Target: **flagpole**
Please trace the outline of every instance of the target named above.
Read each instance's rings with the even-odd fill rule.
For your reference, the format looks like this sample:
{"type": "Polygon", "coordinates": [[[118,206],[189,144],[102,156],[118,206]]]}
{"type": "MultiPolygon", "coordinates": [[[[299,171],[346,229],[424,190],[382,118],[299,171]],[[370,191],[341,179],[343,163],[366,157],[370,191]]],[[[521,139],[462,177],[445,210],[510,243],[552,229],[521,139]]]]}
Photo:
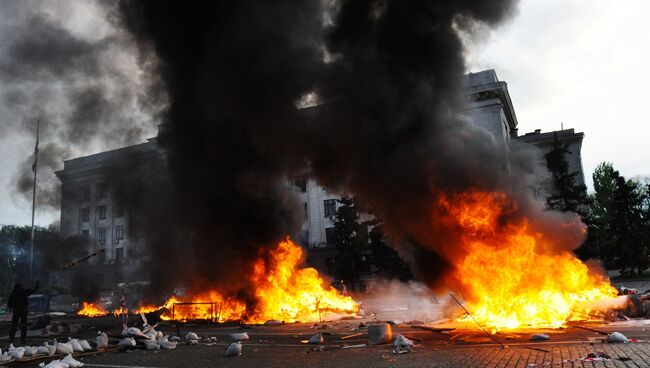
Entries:
{"type": "Polygon", "coordinates": [[[40,119],[37,120],[36,140],[34,153],[35,155],[33,166],[32,168],[34,173],[33,182],[33,197],[32,210],[31,225],[30,248],[30,282],[33,281],[33,271],[34,249],[34,242],[35,228],[34,224],[35,220],[36,191],[37,169],[38,156],[39,148],[38,149],[39,143],[40,119]]]}

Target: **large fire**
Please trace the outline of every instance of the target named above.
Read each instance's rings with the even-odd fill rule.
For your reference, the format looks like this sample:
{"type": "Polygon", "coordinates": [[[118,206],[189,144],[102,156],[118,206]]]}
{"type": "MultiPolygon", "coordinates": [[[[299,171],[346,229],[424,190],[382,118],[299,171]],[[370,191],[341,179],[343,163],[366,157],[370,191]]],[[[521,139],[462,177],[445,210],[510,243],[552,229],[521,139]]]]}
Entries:
{"type": "Polygon", "coordinates": [[[82,302],[82,308],[76,313],[79,315],[90,317],[95,317],[104,316],[110,313],[106,310],[95,304],[86,302],[82,302]]]}
{"type": "Polygon", "coordinates": [[[437,218],[433,221],[444,221],[459,228],[461,245],[465,251],[461,257],[454,262],[454,271],[450,277],[456,285],[460,284],[473,316],[484,325],[494,328],[559,327],[571,320],[584,319],[591,314],[586,305],[590,302],[615,296],[617,292],[604,277],[592,271],[571,252],[548,242],[548,238],[534,229],[528,219],[507,218],[515,206],[504,194],[470,192],[440,199],[440,204],[446,214],[444,219],[437,218]]]}
{"type": "MultiPolygon", "coordinates": [[[[251,272],[250,279],[254,289],[250,291],[257,301],[254,310],[248,310],[245,302],[232,298],[226,298],[216,290],[209,290],[184,297],[172,296],[161,306],[145,305],[138,308],[135,313],[156,311],[163,307],[168,310],[160,317],[164,319],[185,320],[203,319],[220,321],[239,320],[249,323],[262,323],[272,319],[290,322],[300,321],[305,322],[318,321],[328,315],[335,314],[354,314],[359,311],[359,306],[351,297],[340,294],[335,288],[329,286],[314,268],[300,268],[303,258],[303,250],[288,238],[280,242],[275,248],[263,249],[251,272]]],[[[84,303],[84,309],[93,305],[84,303]]]]}

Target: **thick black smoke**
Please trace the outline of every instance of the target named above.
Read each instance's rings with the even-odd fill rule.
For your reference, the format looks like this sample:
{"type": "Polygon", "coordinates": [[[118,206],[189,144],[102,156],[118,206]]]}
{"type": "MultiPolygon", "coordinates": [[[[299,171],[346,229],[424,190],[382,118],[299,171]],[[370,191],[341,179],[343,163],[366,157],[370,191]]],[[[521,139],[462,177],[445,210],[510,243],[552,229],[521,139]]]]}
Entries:
{"type": "Polygon", "coordinates": [[[81,3],[1,0],[0,5],[0,111],[2,115],[0,127],[0,140],[17,148],[20,141],[26,155],[19,165],[13,180],[17,192],[31,201],[33,156],[27,156],[33,148],[36,120],[41,120],[38,193],[39,210],[60,210],[60,188],[53,171],[61,169],[63,160],[141,141],[145,136],[154,134],[157,114],[164,101],[164,94],[141,96],[150,79],[145,78],[147,65],[136,61],[132,42],[124,31],[115,26],[111,18],[115,11],[115,4],[93,1],[81,3]]]}
{"type": "Polygon", "coordinates": [[[169,96],[169,108],[165,115],[166,129],[161,136],[173,173],[169,195],[172,216],[156,214],[156,225],[164,229],[151,252],[159,283],[175,281],[200,287],[215,286],[228,293],[246,293],[246,275],[261,248],[297,231],[301,218],[285,184],[288,175],[307,174],[328,188],[354,194],[385,221],[387,232],[415,264],[416,270],[433,265],[444,267],[439,244],[444,237],[432,233],[430,223],[435,194],[463,191],[471,188],[511,190],[512,170],[504,159],[504,151],[487,132],[464,121],[458,114],[462,109],[460,85],[465,68],[459,30],[486,29],[472,25],[494,26],[512,14],[516,1],[455,1],[353,0],[347,1],[259,1],[197,2],[123,1],[120,6],[126,25],[142,47],[142,60],[158,60],[157,70],[169,96]],[[296,103],[311,94],[323,103],[317,107],[299,110],[296,103]]]}

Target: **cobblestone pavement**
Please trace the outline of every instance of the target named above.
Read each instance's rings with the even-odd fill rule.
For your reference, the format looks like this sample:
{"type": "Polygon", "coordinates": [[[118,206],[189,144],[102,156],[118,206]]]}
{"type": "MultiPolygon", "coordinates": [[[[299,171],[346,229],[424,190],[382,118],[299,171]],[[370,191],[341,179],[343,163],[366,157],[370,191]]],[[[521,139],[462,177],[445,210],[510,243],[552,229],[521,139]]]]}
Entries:
{"type": "MultiPolygon", "coordinates": [[[[522,331],[495,335],[498,340],[508,347],[504,348],[475,330],[457,330],[446,334],[402,326],[394,327],[395,333],[401,333],[416,340],[418,345],[411,353],[399,355],[393,354],[391,345],[342,349],[344,345],[364,344],[368,338],[364,335],[346,339],[340,338],[355,332],[358,321],[331,322],[324,330],[310,324],[275,326],[257,326],[246,330],[251,339],[243,342],[243,355],[238,357],[225,357],[225,348],[230,342],[229,333],[242,331],[237,326],[227,327],[208,325],[183,325],[177,331],[175,326],[165,325],[159,329],[168,334],[184,336],[188,331],[196,332],[203,338],[201,344],[192,346],[179,343],[177,349],[169,351],[149,351],[138,349],[79,357],[88,367],[118,368],[157,367],[355,367],[545,367],[650,367],[650,331],[646,331],[646,324],[639,322],[636,326],[614,325],[590,325],[591,328],[606,332],[619,331],[638,342],[623,344],[606,344],[602,342],[604,336],[595,332],[576,328],[543,331],[551,336],[548,342],[532,343],[529,339],[530,333],[539,331],[522,331]],[[318,332],[325,332],[325,344],[321,347],[300,343],[318,332]],[[600,362],[580,361],[592,352],[606,352],[612,359],[600,362]],[[207,347],[206,342],[208,337],[217,337],[217,343],[207,347]]],[[[92,329],[86,325],[85,337],[92,339],[96,328],[118,334],[118,329],[109,329],[116,324],[112,321],[102,327],[98,321],[85,322],[94,324],[92,329]]],[[[34,337],[31,344],[38,343],[34,337]]]]}

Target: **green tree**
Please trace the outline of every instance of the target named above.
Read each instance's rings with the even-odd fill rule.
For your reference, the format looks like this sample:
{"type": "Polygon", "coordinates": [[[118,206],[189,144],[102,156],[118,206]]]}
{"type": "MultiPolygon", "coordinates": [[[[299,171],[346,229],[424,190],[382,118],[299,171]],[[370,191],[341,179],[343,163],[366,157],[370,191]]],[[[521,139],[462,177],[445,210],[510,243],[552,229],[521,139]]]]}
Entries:
{"type": "Polygon", "coordinates": [[[649,188],[634,180],[627,180],[616,171],[611,163],[603,162],[594,170],[593,179],[595,192],[590,196],[590,203],[591,215],[589,219],[591,237],[595,237],[600,256],[608,267],[621,267],[623,272],[640,273],[648,267],[648,252],[650,233],[648,205],[650,198],[649,188]]]}
{"type": "Polygon", "coordinates": [[[547,167],[553,178],[553,184],[551,193],[547,200],[548,208],[559,210],[564,212],[569,211],[579,213],[582,217],[586,216],[585,207],[587,203],[586,186],[582,184],[577,184],[576,177],[580,174],[577,172],[570,172],[569,164],[566,158],[569,153],[568,145],[560,143],[556,132],[552,148],[545,156],[547,167]]]}
{"type": "Polygon", "coordinates": [[[413,277],[409,266],[400,256],[396,250],[387,245],[381,225],[375,225],[369,234],[369,241],[371,253],[371,261],[377,268],[377,275],[386,279],[397,279],[401,281],[407,281],[413,279],[413,277]]]}
{"type": "Polygon", "coordinates": [[[347,282],[351,290],[355,290],[356,285],[361,273],[361,256],[364,249],[364,244],[360,236],[361,224],[359,224],[359,214],[353,198],[349,197],[343,197],[337,202],[341,203],[336,212],[334,223],[336,246],[338,249],[338,254],[336,258],[335,277],[347,282]]]}

